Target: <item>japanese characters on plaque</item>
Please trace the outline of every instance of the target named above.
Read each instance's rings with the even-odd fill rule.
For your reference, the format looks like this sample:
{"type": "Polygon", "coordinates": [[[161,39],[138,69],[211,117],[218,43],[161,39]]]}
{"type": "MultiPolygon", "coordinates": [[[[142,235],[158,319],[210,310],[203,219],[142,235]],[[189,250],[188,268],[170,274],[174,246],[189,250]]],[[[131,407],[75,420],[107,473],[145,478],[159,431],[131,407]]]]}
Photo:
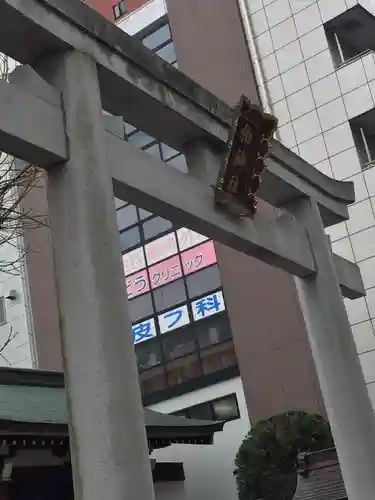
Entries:
{"type": "Polygon", "coordinates": [[[214,315],[225,310],[225,305],[222,291],[219,291],[201,298],[191,303],[192,310],[193,316],[195,321],[214,315]]]}
{"type": "Polygon", "coordinates": [[[187,305],[184,305],[168,311],[158,316],[158,321],[159,325],[160,333],[165,333],[176,329],[186,325],[190,323],[189,313],[187,305]]]}
{"type": "Polygon", "coordinates": [[[152,318],[133,325],[132,328],[132,332],[133,340],[134,344],[136,344],[150,339],[156,336],[155,322],[152,318]]]}
{"type": "MultiPolygon", "coordinates": [[[[215,315],[225,310],[225,304],[222,291],[218,291],[207,295],[190,303],[193,320],[196,321],[215,315]]],[[[167,311],[159,315],[157,319],[159,325],[159,329],[161,334],[178,329],[190,323],[190,318],[187,304],[183,305],[167,311]]],[[[133,340],[135,344],[148,340],[156,336],[155,320],[151,318],[132,326],[133,340]]]]}
{"type": "Polygon", "coordinates": [[[203,269],[217,262],[214,245],[212,241],[206,241],[206,242],[188,250],[150,266],[147,271],[145,265],[144,255],[136,251],[130,252],[124,256],[124,266],[126,277],[126,287],[128,298],[131,299],[149,291],[172,282],[178,279],[203,269]],[[141,270],[137,270],[143,264],[144,268],[141,270]],[[128,272],[136,270],[133,274],[128,272]]]}

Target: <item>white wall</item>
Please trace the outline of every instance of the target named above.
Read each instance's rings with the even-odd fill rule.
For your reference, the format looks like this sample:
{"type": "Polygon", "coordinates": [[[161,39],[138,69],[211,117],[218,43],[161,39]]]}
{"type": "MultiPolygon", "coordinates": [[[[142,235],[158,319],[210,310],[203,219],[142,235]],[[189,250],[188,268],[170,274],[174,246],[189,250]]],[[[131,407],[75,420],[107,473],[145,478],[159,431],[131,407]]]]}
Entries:
{"type": "Polygon", "coordinates": [[[174,445],[154,452],[152,457],[160,461],[176,461],[183,462],[186,478],[185,482],[186,500],[238,500],[235,479],[233,475],[235,456],[242,441],[250,428],[245,399],[240,378],[235,378],[182,396],[165,401],[150,408],[165,413],[170,413],[229,394],[236,393],[240,411],[241,418],[228,423],[224,426],[224,430],[215,434],[213,445],[174,445]]]}
{"type": "MultiPolygon", "coordinates": [[[[27,310],[27,306],[25,298],[25,288],[22,274],[11,274],[0,271],[0,297],[5,297],[9,294],[10,290],[16,290],[16,300],[11,300],[5,299],[6,317],[6,324],[0,326],[0,351],[11,333],[14,337],[8,345],[0,354],[0,366],[11,366],[17,368],[32,368],[31,338],[29,335],[29,330],[27,310]]],[[[16,261],[20,258],[18,250],[15,246],[8,244],[4,244],[0,246],[0,268],[2,263],[7,263],[16,261]]]]}
{"type": "MultiPolygon", "coordinates": [[[[15,290],[16,294],[16,300],[11,300],[5,299],[6,319],[6,323],[0,326],[0,366],[10,366],[20,368],[31,368],[33,364],[32,358],[30,328],[31,315],[29,310],[27,289],[24,262],[20,260],[21,253],[20,248],[22,242],[20,238],[15,238],[9,243],[2,243],[10,233],[6,234],[0,234],[0,297],[5,297],[9,294],[10,290],[15,290]],[[11,334],[13,339],[4,349],[4,346],[11,334]],[[12,269],[8,264],[15,263],[15,269],[12,269]]],[[[12,59],[0,54],[0,73],[4,78],[12,72],[18,64],[12,59]]],[[[3,172],[7,172],[9,165],[6,163],[2,166],[3,172]]],[[[1,160],[7,159],[0,153],[1,160]]]]}
{"type": "Polygon", "coordinates": [[[335,68],[324,29],[324,24],[358,3],[375,14],[375,0],[246,0],[263,78],[272,110],[279,119],[279,138],[288,147],[325,174],[339,180],[353,181],[357,200],[349,208],[350,219],[326,230],[331,238],[333,251],[351,261],[357,262],[361,270],[368,296],[353,301],[345,299],[347,310],[364,375],[375,410],[375,167],[362,170],[348,121],[375,107],[375,53],[371,52],[347,62],[340,68],[335,68]]]}

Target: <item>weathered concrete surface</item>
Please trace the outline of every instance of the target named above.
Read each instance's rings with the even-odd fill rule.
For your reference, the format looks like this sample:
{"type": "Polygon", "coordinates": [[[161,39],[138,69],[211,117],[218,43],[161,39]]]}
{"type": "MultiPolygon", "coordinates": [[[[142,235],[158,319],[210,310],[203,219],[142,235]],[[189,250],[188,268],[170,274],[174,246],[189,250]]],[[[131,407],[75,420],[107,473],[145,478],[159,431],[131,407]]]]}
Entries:
{"type": "Polygon", "coordinates": [[[357,264],[350,262],[343,258],[337,255],[333,254],[332,256],[335,269],[343,297],[351,299],[355,299],[366,295],[366,291],[362,276],[359,268],[357,264]]]}
{"type": "Polygon", "coordinates": [[[67,152],[63,116],[58,95],[57,102],[51,103],[27,92],[19,86],[1,81],[0,82],[0,150],[10,155],[19,157],[24,160],[44,167],[63,160],[67,160],[67,152]]]}
{"type": "MultiPolygon", "coordinates": [[[[211,162],[209,172],[202,176],[205,165],[201,165],[202,172],[193,172],[189,175],[183,175],[124,142],[124,130],[121,118],[103,117],[103,126],[113,133],[106,133],[106,138],[109,162],[117,176],[115,180],[116,190],[120,179],[127,187],[120,190],[126,193],[128,201],[135,195],[138,205],[145,203],[144,208],[155,207],[156,197],[159,212],[172,219],[181,221],[182,210],[188,210],[183,216],[185,225],[206,233],[214,239],[228,245],[233,244],[237,249],[254,256],[258,255],[263,245],[272,253],[264,253],[267,263],[277,254],[288,260],[281,265],[283,269],[301,276],[309,275],[314,269],[308,242],[303,232],[289,221],[284,230],[280,222],[271,233],[275,236],[274,241],[264,237],[269,231],[271,222],[257,218],[255,224],[228,219],[223,227],[222,214],[215,210],[212,202],[213,192],[207,185],[210,176],[215,181],[220,162],[220,155],[215,156],[215,162],[211,162]],[[150,172],[157,172],[155,178],[161,184],[158,194],[154,188],[154,176],[150,176],[150,172]],[[202,222],[201,215],[211,213],[210,226],[202,222]],[[129,174],[123,161],[129,153],[131,170],[129,174]],[[143,192],[145,179],[152,180],[147,193],[143,192]],[[191,201],[190,191],[195,193],[193,205],[191,201]],[[281,238],[279,233],[287,230],[286,237],[281,238]],[[198,198],[201,205],[200,212],[198,208],[198,198]],[[200,176],[201,183],[196,182],[200,176]],[[112,134],[117,134],[118,139],[112,134]]],[[[28,66],[19,66],[12,76],[12,84],[0,83],[0,104],[2,108],[3,134],[0,138],[0,147],[8,153],[20,156],[26,161],[30,161],[43,166],[49,166],[67,158],[66,142],[60,93],[45,82],[28,66]]],[[[362,295],[362,288],[351,279],[345,291],[346,295],[352,291],[352,296],[362,295]]],[[[292,182],[291,178],[290,195],[294,196],[292,182]]],[[[354,273],[347,271],[348,278],[354,273]]],[[[306,189],[314,190],[308,184],[306,189]]],[[[320,192],[316,192],[318,200],[320,192]]]]}
{"type": "Polygon", "coordinates": [[[375,457],[374,453],[375,439],[375,420],[346,311],[341,295],[328,238],[324,235],[323,226],[317,205],[313,200],[304,199],[298,201],[290,207],[297,219],[306,229],[311,242],[318,271],[316,275],[306,279],[295,278],[299,299],[306,324],[313,356],[342,470],[348,498],[355,500],[370,500],[374,499],[375,483],[375,457]]]}
{"type": "MultiPolygon", "coordinates": [[[[178,149],[183,151],[186,143],[199,138],[214,143],[220,152],[227,138],[231,114],[231,109],[197,84],[150,52],[138,41],[133,39],[78,0],[0,0],[1,29],[0,34],[0,50],[23,63],[34,64],[44,53],[73,47],[89,54],[97,61],[103,105],[106,110],[117,115],[122,114],[125,120],[178,149]]],[[[354,190],[351,183],[338,182],[328,178],[276,142],[274,146],[272,156],[278,164],[277,169],[272,161],[264,176],[264,186],[260,192],[261,197],[275,206],[281,206],[288,197],[299,196],[298,189],[313,188],[315,193],[321,193],[318,200],[325,225],[333,224],[348,217],[347,209],[335,202],[351,203],[354,199],[354,190]],[[293,174],[294,184],[289,184],[289,177],[293,174]]],[[[305,192],[310,196],[314,195],[310,192],[305,192]]]]}
{"type": "Polygon", "coordinates": [[[69,150],[69,161],[48,170],[47,190],[55,268],[65,376],[68,392],[68,405],[70,420],[70,439],[76,500],[152,500],[154,495],[135,356],[126,297],[110,171],[105,166],[107,162],[102,110],[95,62],[88,56],[75,51],[39,61],[38,69],[48,81],[62,90],[69,150]]]}
{"type": "MultiPolygon", "coordinates": [[[[188,176],[147,154],[121,139],[121,121],[116,135],[114,120],[107,117],[107,131],[111,126],[111,132],[106,134],[108,162],[112,173],[115,196],[136,204],[208,236],[214,240],[266,262],[277,266],[286,271],[301,277],[311,275],[316,269],[307,235],[303,227],[287,215],[276,222],[266,219],[259,214],[254,221],[250,220],[238,221],[215,208],[212,189],[192,176],[188,176]]],[[[343,292],[347,297],[356,298],[366,294],[358,266],[335,256],[335,261],[339,267],[339,277],[343,292]]],[[[202,163],[202,172],[205,167],[202,163]]]]}
{"type": "Polygon", "coordinates": [[[310,246],[303,227],[297,225],[292,217],[274,222],[259,216],[252,220],[240,221],[215,208],[213,197],[213,189],[201,182],[146,154],[132,145],[108,133],[107,138],[108,164],[112,173],[115,196],[128,201],[188,227],[224,244],[302,277],[314,273],[315,267],[310,246]],[[153,170],[156,175],[149,175],[153,170]]]}

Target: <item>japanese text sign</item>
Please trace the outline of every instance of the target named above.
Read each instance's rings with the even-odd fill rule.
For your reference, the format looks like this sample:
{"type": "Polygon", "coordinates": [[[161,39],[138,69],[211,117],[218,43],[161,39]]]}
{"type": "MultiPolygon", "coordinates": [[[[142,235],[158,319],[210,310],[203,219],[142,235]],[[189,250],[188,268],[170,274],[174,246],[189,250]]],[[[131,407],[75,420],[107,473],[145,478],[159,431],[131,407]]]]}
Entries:
{"type": "Polygon", "coordinates": [[[181,258],[183,267],[183,271],[185,275],[188,275],[206,267],[217,262],[216,254],[213,242],[209,240],[208,242],[186,251],[181,254],[181,258]]]}
{"type": "Polygon", "coordinates": [[[124,271],[126,276],[136,272],[139,270],[143,269],[146,265],[144,253],[142,246],[132,251],[127,253],[122,256],[124,271]]]}
{"type": "Polygon", "coordinates": [[[207,237],[198,233],[187,228],[181,228],[176,231],[180,251],[182,251],[192,247],[207,240],[207,237]]]}
{"type": "Polygon", "coordinates": [[[163,333],[177,329],[190,323],[189,315],[187,305],[184,305],[179,307],[172,310],[166,312],[158,316],[158,320],[159,324],[160,332],[163,333]]]}
{"type": "Polygon", "coordinates": [[[219,291],[201,298],[191,303],[193,315],[195,321],[211,316],[225,310],[225,305],[222,291],[219,291]]]}
{"type": "Polygon", "coordinates": [[[156,337],[156,332],[155,323],[154,319],[149,319],[137,324],[132,326],[132,332],[133,340],[134,344],[136,344],[150,339],[156,337]]]}
{"type": "Polygon", "coordinates": [[[129,300],[130,299],[147,292],[150,290],[149,278],[146,269],[143,270],[130,276],[126,277],[126,289],[129,300]]]}
{"type": "Polygon", "coordinates": [[[164,259],[177,253],[177,244],[175,235],[174,231],[146,245],[145,248],[146,257],[148,265],[151,265],[164,259]]]}
{"type": "Polygon", "coordinates": [[[151,288],[154,289],[171,282],[181,277],[182,275],[182,271],[179,256],[177,255],[170,258],[149,268],[149,272],[151,288]]]}

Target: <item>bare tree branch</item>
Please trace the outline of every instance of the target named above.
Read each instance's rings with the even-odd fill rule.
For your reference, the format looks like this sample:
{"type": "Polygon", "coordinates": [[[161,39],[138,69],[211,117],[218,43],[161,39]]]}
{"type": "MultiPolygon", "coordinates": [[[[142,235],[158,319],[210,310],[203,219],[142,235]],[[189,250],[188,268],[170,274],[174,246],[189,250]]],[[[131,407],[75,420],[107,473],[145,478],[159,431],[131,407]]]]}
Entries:
{"type": "MultiPolygon", "coordinates": [[[[26,250],[23,243],[23,235],[26,230],[39,228],[47,225],[47,216],[36,214],[23,208],[23,202],[33,189],[40,188],[40,181],[43,174],[40,168],[33,165],[16,162],[14,158],[0,151],[0,248],[6,246],[15,251],[4,252],[4,256],[12,260],[4,260],[0,257],[0,272],[12,275],[19,275],[26,255],[26,250]]],[[[3,54],[0,54],[0,81],[8,81],[10,72],[15,68],[15,62],[3,54]]],[[[8,366],[12,365],[6,354],[8,347],[18,334],[11,326],[7,337],[0,347],[0,357],[8,366]]]]}
{"type": "MultiPolygon", "coordinates": [[[[26,252],[22,243],[22,236],[25,230],[47,226],[47,217],[43,215],[35,214],[22,208],[23,202],[28,195],[32,190],[37,188],[43,174],[41,169],[31,164],[23,164],[20,162],[15,162],[14,158],[6,154],[0,152],[0,246],[7,245],[14,248],[14,257],[12,261],[5,261],[0,259],[0,271],[13,275],[19,274],[26,252]]],[[[10,69],[12,65],[9,59],[6,55],[0,54],[0,81],[8,81],[10,69]]]]}

